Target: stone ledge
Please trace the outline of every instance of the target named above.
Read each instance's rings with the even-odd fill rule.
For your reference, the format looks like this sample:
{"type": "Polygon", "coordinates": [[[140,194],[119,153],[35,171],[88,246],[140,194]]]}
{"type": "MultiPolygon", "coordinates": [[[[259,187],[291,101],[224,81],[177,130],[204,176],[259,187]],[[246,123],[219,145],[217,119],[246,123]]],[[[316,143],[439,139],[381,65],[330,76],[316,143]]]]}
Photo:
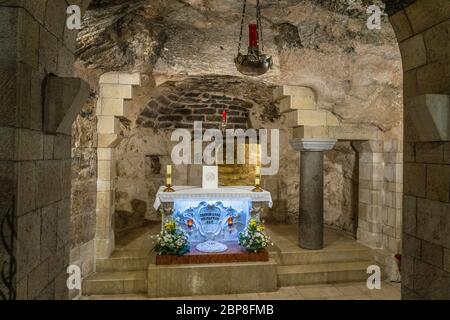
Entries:
{"type": "Polygon", "coordinates": [[[406,111],[405,114],[406,118],[405,119],[405,140],[408,141],[429,142],[434,141],[450,141],[450,95],[445,95],[432,94],[414,97],[406,101],[405,106],[406,111]]]}
{"type": "Polygon", "coordinates": [[[300,126],[293,128],[293,138],[312,139],[325,139],[350,140],[358,140],[362,141],[369,140],[378,140],[378,134],[379,130],[375,127],[368,126],[362,125],[349,125],[345,124],[340,126],[300,126]]]}
{"type": "Polygon", "coordinates": [[[45,88],[44,115],[43,116],[44,131],[49,134],[63,133],[70,135],[73,123],[87,99],[88,99],[90,91],[87,83],[78,78],[67,78],[51,76],[46,79],[45,88]]]}
{"type": "Polygon", "coordinates": [[[140,73],[129,73],[113,72],[109,72],[100,76],[99,84],[112,84],[133,85],[140,85],[141,83],[140,73]]]}
{"type": "Polygon", "coordinates": [[[311,88],[302,86],[284,85],[283,85],[274,89],[273,94],[274,101],[278,101],[286,97],[292,96],[295,97],[302,97],[306,96],[311,97],[311,93],[312,94],[312,98],[315,103],[315,96],[313,91],[311,88]]]}

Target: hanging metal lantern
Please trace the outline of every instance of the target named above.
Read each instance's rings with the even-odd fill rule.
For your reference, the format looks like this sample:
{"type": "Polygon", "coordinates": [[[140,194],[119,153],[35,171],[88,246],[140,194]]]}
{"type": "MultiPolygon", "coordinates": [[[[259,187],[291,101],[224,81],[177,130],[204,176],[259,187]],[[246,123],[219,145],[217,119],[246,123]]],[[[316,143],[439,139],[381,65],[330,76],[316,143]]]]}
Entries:
{"type": "Polygon", "coordinates": [[[238,49],[238,53],[235,59],[235,63],[238,71],[245,75],[252,76],[259,76],[264,74],[272,67],[273,63],[272,57],[264,54],[264,48],[261,13],[261,8],[260,1],[257,0],[256,9],[256,23],[249,24],[249,42],[248,53],[245,55],[241,53],[241,45],[242,41],[246,9],[246,0],[244,0],[243,11],[241,23],[240,35],[238,49]]]}

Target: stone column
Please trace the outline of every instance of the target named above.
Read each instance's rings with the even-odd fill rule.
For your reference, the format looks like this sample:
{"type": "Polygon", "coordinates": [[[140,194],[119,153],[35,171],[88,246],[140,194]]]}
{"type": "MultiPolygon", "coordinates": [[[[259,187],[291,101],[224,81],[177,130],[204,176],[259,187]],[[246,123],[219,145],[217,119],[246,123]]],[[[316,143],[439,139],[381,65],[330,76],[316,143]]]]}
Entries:
{"type": "Polygon", "coordinates": [[[292,147],[296,150],[301,152],[300,189],[299,229],[299,244],[301,248],[312,250],[318,250],[323,249],[323,187],[323,151],[331,150],[337,142],[333,139],[295,139],[290,142],[292,147]]]}

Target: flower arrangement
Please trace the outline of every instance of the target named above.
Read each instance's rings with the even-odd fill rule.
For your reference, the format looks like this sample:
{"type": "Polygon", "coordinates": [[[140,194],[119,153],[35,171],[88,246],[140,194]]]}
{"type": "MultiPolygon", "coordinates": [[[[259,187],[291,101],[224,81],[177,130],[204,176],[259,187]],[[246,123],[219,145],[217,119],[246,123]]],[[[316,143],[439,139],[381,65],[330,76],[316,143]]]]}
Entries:
{"type": "Polygon", "coordinates": [[[269,236],[265,232],[265,228],[263,224],[259,221],[253,218],[249,222],[245,232],[241,232],[239,235],[239,245],[244,247],[250,252],[257,253],[265,250],[268,246],[273,245],[269,236]]]}
{"type": "Polygon", "coordinates": [[[189,251],[189,245],[188,238],[185,232],[180,228],[175,220],[170,219],[164,223],[163,229],[160,234],[156,236],[156,243],[153,249],[158,255],[183,255],[189,251]]]}

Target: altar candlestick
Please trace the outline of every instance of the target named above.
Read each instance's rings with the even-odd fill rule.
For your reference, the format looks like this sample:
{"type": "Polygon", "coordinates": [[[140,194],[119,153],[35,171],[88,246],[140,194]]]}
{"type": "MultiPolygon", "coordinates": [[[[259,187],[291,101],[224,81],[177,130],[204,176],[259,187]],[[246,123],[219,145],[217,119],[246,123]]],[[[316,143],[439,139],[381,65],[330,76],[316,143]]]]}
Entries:
{"type": "Polygon", "coordinates": [[[256,167],[255,184],[255,188],[251,191],[256,192],[262,192],[261,186],[261,168],[258,164],[256,167]]]}
{"type": "Polygon", "coordinates": [[[172,165],[167,165],[166,184],[166,190],[165,188],[164,192],[174,192],[174,189],[172,187],[172,165]]]}
{"type": "Polygon", "coordinates": [[[172,185],[172,167],[171,165],[167,165],[167,180],[166,184],[168,185],[172,185]]]}
{"type": "Polygon", "coordinates": [[[256,176],[255,183],[257,186],[261,184],[261,168],[260,166],[256,166],[256,176]]]}

